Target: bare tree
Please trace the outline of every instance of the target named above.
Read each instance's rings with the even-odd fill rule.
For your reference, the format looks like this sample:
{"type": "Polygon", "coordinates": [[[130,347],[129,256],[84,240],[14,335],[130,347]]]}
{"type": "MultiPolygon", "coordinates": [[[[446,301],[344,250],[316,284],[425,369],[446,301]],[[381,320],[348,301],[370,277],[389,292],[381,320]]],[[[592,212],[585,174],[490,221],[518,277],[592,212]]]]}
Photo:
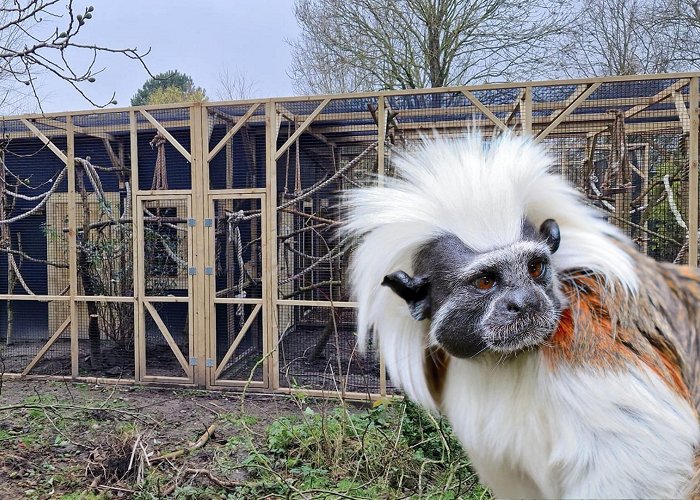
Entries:
{"type": "Polygon", "coordinates": [[[563,30],[565,24],[560,2],[556,0],[297,0],[295,14],[301,29],[300,38],[290,42],[294,59],[289,73],[296,83],[297,90],[304,92],[429,87],[435,87],[528,76],[539,66],[555,36],[563,30]]]}
{"type": "Polygon", "coordinates": [[[700,60],[700,3],[696,0],[654,0],[653,7],[656,13],[656,26],[661,32],[664,43],[673,48],[672,69],[677,70],[683,70],[696,69],[700,60]]]}
{"type": "Polygon", "coordinates": [[[103,107],[114,102],[114,94],[105,102],[96,102],[85,89],[85,85],[95,81],[104,68],[97,66],[98,55],[107,53],[120,55],[135,60],[147,71],[143,58],[150,50],[140,51],[136,48],[117,48],[82,42],[81,36],[87,24],[92,20],[95,11],[92,5],[77,12],[73,0],[0,0],[0,100],[4,92],[6,102],[15,89],[11,82],[25,86],[41,108],[37,87],[39,77],[51,77],[68,83],[92,105],[103,107]],[[80,63],[87,58],[88,63],[80,63]]]}
{"type": "Polygon", "coordinates": [[[247,99],[253,97],[257,90],[257,83],[249,78],[242,72],[238,70],[233,71],[225,67],[218,72],[217,83],[216,96],[218,100],[230,100],[247,99]]]}
{"type": "Polygon", "coordinates": [[[656,73],[679,69],[677,52],[679,48],[677,43],[669,44],[668,40],[678,25],[660,23],[660,12],[651,0],[587,0],[574,5],[574,14],[569,30],[560,37],[561,44],[554,70],[555,74],[571,77],[656,73]]]}

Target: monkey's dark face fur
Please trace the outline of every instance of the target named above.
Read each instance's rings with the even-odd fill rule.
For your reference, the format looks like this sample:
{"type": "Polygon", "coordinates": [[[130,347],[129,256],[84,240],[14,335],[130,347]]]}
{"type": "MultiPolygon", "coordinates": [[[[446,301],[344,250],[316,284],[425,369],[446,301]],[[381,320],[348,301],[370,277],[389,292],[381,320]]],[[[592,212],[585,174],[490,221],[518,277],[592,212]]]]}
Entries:
{"type": "Polygon", "coordinates": [[[414,258],[415,278],[400,270],[387,276],[382,284],[388,286],[407,302],[412,315],[416,320],[431,320],[430,340],[454,356],[464,358],[490,351],[501,354],[509,354],[536,347],[548,339],[554,333],[559,321],[561,304],[556,275],[550,264],[551,255],[557,250],[559,243],[559,230],[555,221],[549,220],[542,224],[539,233],[529,224],[524,224],[522,240],[506,247],[483,253],[474,252],[453,234],[439,235],[424,246],[414,258]]]}

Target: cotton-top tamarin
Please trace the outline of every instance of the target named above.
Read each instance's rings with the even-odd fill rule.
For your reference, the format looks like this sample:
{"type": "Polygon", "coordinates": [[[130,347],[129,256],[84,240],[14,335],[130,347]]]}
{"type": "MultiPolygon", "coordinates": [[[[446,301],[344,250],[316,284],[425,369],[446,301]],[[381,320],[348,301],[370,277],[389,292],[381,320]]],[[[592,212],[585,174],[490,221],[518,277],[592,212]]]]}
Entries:
{"type": "Polygon", "coordinates": [[[351,285],[358,304],[358,333],[360,345],[366,345],[371,331],[377,336],[391,378],[412,399],[430,410],[446,414],[481,478],[498,497],[577,498],[664,498],[697,495],[698,448],[700,441],[698,418],[698,328],[700,324],[700,276],[694,269],[655,262],[638,252],[626,237],[601,217],[566,181],[552,171],[553,163],[544,148],[528,139],[506,134],[488,144],[475,133],[464,139],[425,138],[418,149],[395,160],[397,177],[384,179],[379,185],[347,193],[348,213],[342,231],[358,239],[351,263],[351,285]]]}

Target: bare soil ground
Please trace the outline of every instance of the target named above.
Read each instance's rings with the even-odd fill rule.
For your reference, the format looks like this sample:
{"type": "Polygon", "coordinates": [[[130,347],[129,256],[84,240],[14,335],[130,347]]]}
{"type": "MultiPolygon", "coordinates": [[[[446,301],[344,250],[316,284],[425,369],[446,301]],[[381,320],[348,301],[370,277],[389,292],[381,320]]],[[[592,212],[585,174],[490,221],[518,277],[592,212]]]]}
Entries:
{"type": "MultiPolygon", "coordinates": [[[[282,416],[301,413],[299,406],[289,398],[276,396],[246,395],[244,400],[238,393],[79,384],[41,381],[3,381],[0,396],[0,498],[132,498],[137,494],[132,485],[150,482],[156,497],[177,486],[179,490],[188,485],[202,487],[217,486],[216,482],[235,484],[246,479],[247,472],[240,467],[221,468],[223,456],[226,463],[234,464],[246,457],[235,457],[236,449],[226,446],[244,430],[263,446],[267,424],[282,416]],[[147,464],[141,463],[175,450],[189,450],[212,424],[217,427],[206,444],[182,456],[147,464]]],[[[199,498],[221,498],[220,492],[195,489],[199,498]]]]}

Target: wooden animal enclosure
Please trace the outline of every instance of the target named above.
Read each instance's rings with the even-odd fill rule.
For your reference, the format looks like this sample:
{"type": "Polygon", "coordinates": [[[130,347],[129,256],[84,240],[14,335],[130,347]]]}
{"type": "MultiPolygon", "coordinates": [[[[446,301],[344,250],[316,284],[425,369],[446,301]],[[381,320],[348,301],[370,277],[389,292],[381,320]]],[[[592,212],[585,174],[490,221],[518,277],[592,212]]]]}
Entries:
{"type": "Polygon", "coordinates": [[[353,244],[335,235],[342,213],[339,192],[379,181],[376,174],[392,176],[391,156],[415,146],[422,134],[438,133],[459,136],[476,127],[488,140],[509,130],[530,135],[550,148],[557,168],[612,221],[632,237],[643,251],[658,259],[698,265],[698,117],[699,73],[486,85],[481,86],[142,107],[3,118],[0,151],[0,369],[5,377],[28,377],[224,388],[285,392],[301,390],[314,395],[341,393],[350,398],[378,397],[396,392],[373,346],[364,357],[355,348],[354,307],[344,274],[353,244]]]}

